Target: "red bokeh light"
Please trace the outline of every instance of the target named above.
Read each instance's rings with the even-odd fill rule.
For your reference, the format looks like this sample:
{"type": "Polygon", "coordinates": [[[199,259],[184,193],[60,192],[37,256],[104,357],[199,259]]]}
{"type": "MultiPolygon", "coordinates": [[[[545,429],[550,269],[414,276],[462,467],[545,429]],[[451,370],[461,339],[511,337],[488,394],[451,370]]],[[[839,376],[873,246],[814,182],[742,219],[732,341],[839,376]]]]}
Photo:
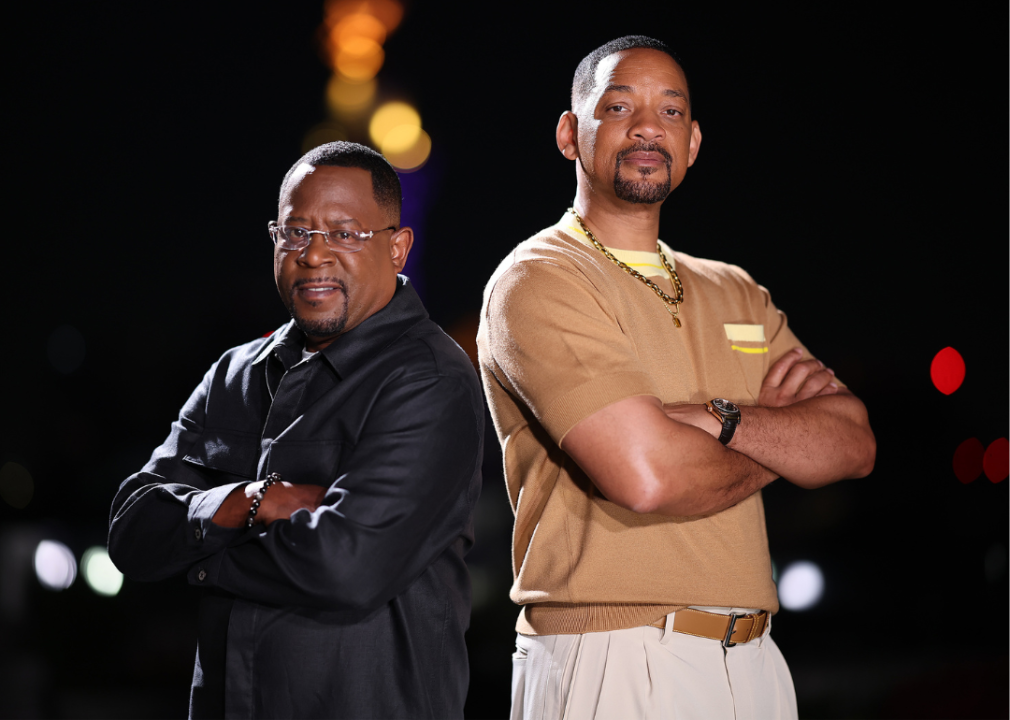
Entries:
{"type": "Polygon", "coordinates": [[[961,443],[955,451],[953,459],[953,467],[955,475],[959,481],[966,484],[972,482],[983,473],[983,458],[985,451],[983,444],[976,438],[971,438],[961,443]]]}
{"type": "Polygon", "coordinates": [[[1010,473],[1010,442],[1005,438],[999,438],[991,443],[985,452],[982,463],[986,475],[991,482],[998,483],[1006,479],[1010,473]]]}
{"type": "Polygon", "coordinates": [[[932,381],[939,391],[946,395],[950,395],[960,387],[965,377],[965,363],[959,352],[951,347],[946,347],[937,353],[931,362],[930,373],[932,381]]]}

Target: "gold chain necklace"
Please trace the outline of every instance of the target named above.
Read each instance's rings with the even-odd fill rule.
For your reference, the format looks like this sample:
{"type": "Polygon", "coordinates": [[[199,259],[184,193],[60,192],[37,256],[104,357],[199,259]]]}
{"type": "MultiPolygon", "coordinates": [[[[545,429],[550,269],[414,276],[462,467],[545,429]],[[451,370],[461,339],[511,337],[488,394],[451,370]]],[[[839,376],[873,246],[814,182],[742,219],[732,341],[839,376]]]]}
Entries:
{"type": "Polygon", "coordinates": [[[602,245],[588,228],[574,208],[567,209],[572,213],[586,235],[597,249],[601,251],[605,256],[630,275],[641,281],[658,295],[663,301],[677,328],[682,326],[678,316],[680,303],[682,303],[684,298],[683,287],[678,275],[664,254],[657,239],[657,252],[665,268],[670,276],[673,286],[677,294],[676,298],[672,297],[664,292],[661,288],[639,272],[617,258],[603,245],[602,245]]]}

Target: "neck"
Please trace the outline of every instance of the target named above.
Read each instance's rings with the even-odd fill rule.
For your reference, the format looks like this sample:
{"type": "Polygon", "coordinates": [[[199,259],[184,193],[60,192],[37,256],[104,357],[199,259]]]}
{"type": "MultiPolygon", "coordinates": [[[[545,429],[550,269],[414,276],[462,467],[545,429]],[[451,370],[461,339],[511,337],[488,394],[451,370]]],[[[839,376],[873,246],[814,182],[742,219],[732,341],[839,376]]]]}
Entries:
{"type": "Polygon", "coordinates": [[[585,223],[603,245],[614,248],[647,252],[655,252],[658,238],[661,203],[645,204],[630,203],[625,201],[592,193],[587,187],[580,183],[573,206],[585,223]]]}

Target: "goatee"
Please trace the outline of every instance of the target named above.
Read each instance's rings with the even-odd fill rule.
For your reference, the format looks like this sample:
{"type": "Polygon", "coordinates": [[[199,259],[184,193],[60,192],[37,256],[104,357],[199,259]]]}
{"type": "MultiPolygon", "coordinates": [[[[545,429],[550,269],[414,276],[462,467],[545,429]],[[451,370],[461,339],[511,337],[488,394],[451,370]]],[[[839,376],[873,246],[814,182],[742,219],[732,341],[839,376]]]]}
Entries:
{"type": "Polygon", "coordinates": [[[615,162],[614,188],[616,196],[622,200],[633,203],[649,204],[663,202],[671,191],[671,174],[672,158],[666,150],[658,146],[642,144],[628,148],[618,153],[615,162]],[[635,180],[624,179],[620,172],[622,161],[629,155],[636,152],[654,152],[663,156],[665,161],[666,175],[664,181],[650,182],[648,177],[656,172],[655,168],[640,168],[638,172],[641,179],[635,180]]]}

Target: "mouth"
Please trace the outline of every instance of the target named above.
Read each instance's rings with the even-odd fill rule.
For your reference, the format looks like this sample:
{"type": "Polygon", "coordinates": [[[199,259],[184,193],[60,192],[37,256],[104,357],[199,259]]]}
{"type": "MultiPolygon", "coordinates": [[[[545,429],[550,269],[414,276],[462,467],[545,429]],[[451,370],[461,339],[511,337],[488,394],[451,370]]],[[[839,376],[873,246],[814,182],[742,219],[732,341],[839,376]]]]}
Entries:
{"type": "Polygon", "coordinates": [[[670,166],[672,159],[668,152],[663,148],[654,146],[650,147],[637,146],[626,149],[618,154],[617,161],[618,170],[622,164],[628,164],[644,170],[670,166]]]}
{"type": "Polygon", "coordinates": [[[346,294],[346,285],[341,279],[329,278],[315,280],[298,280],[292,285],[291,295],[311,305],[316,305],[339,294],[346,294]]]}

